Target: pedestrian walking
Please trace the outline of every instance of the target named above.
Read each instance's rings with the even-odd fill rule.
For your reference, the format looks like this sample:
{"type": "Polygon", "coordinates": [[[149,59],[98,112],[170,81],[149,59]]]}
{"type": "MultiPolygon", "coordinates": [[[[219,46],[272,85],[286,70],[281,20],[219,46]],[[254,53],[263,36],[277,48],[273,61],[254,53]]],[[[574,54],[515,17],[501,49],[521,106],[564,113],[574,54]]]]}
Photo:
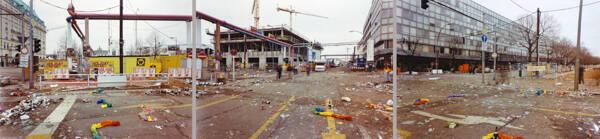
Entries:
{"type": "Polygon", "coordinates": [[[389,63],[385,63],[387,64],[384,64],[384,77],[386,82],[392,82],[391,75],[392,77],[392,70],[393,70],[390,64],[389,63]]]}
{"type": "Polygon", "coordinates": [[[282,73],[282,69],[283,71],[282,66],[283,65],[278,65],[274,68],[276,68],[277,75],[277,79],[281,79],[282,73]]]}
{"type": "Polygon", "coordinates": [[[307,76],[310,76],[310,73],[312,69],[310,64],[308,62],[305,66],[305,68],[307,76]]]}

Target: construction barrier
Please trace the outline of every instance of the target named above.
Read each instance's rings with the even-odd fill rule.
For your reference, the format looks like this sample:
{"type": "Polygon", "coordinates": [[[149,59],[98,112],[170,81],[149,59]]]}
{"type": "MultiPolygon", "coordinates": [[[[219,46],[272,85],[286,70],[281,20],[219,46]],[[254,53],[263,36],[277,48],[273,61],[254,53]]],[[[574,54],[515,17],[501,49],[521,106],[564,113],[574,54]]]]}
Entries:
{"type": "Polygon", "coordinates": [[[135,68],[134,71],[134,77],[155,77],[156,75],[156,69],[154,68],[135,68]]]}
{"type": "Polygon", "coordinates": [[[67,68],[55,68],[51,71],[45,70],[44,73],[44,78],[47,79],[69,79],[69,69],[67,68]]]}
{"type": "MultiPolygon", "coordinates": [[[[186,68],[171,68],[170,70],[169,68],[168,76],[172,78],[188,78],[192,77],[192,71],[186,68]]],[[[200,78],[201,76],[201,72],[202,71],[198,70],[196,76],[197,74],[197,78],[200,78]]]]}

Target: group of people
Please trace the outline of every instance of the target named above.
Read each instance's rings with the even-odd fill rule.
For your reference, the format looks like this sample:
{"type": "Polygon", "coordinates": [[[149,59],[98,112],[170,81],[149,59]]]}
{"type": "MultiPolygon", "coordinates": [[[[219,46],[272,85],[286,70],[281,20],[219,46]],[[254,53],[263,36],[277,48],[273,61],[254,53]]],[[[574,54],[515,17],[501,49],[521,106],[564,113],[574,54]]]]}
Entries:
{"type": "MultiPolygon", "coordinates": [[[[295,67],[290,65],[291,64],[285,64],[283,65],[279,65],[275,67],[277,74],[277,79],[281,79],[282,74],[284,69],[284,67],[289,76],[291,76],[292,73],[297,75],[298,71],[295,67]]],[[[311,65],[312,64],[306,64],[303,66],[305,69],[307,77],[308,76],[310,76],[310,73],[313,69],[311,65]]]]}

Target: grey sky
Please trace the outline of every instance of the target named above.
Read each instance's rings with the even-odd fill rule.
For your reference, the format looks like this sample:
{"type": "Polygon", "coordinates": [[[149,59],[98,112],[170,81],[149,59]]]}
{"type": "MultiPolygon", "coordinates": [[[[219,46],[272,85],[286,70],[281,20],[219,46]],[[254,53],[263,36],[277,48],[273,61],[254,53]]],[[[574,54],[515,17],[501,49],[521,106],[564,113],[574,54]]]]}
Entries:
{"type": "MultiPolygon", "coordinates": [[[[324,19],[300,15],[294,17],[294,29],[313,40],[326,43],[357,41],[361,38],[361,34],[348,32],[353,29],[361,31],[371,4],[371,0],[261,0],[261,25],[274,25],[289,24],[289,14],[275,11],[277,6],[284,7],[292,5],[295,10],[326,16],[330,18],[324,19]]],[[[239,26],[247,28],[254,23],[251,12],[252,0],[198,0],[198,10],[222,19],[239,26]]],[[[139,8],[139,13],[148,14],[190,14],[191,8],[191,0],[124,0],[125,13],[133,13],[134,8],[139,8]]],[[[600,56],[600,39],[600,30],[592,25],[600,23],[600,18],[592,14],[600,12],[600,4],[584,7],[584,14],[582,40],[593,53],[600,56]]],[[[68,15],[66,11],[48,5],[38,0],[35,0],[35,8],[37,12],[46,23],[47,28],[59,27],[67,25],[65,19],[68,15]]],[[[513,4],[508,0],[473,0],[511,19],[515,19],[522,15],[528,13],[513,4]]],[[[560,23],[561,27],[561,35],[575,41],[577,25],[577,9],[552,13],[560,23]]],[[[578,0],[514,0],[525,8],[532,11],[539,6],[542,11],[574,6],[578,4],[578,0]]],[[[91,21],[91,28],[90,43],[94,48],[101,47],[107,50],[108,36],[108,21],[91,21]]],[[[186,39],[185,34],[185,22],[148,22],[166,35],[176,37],[179,43],[184,43],[186,39]]],[[[118,4],[118,0],[72,0],[77,10],[96,10],[114,6],[118,4]]],[[[65,29],[58,29],[47,32],[47,51],[52,54],[57,46],[59,41],[65,34],[65,29]]],[[[124,27],[126,50],[134,43],[134,21],[126,21],[124,27]]],[[[138,24],[138,38],[142,43],[154,30],[141,20],[138,24]]],[[[113,40],[118,40],[118,21],[111,21],[111,35],[113,40]]],[[[324,53],[346,53],[346,47],[328,47],[324,53]]],[[[68,0],[43,0],[67,8],[68,0]]],[[[206,28],[212,31],[215,25],[204,21],[202,27],[203,33],[206,28]]],[[[203,34],[202,43],[209,43],[210,36],[203,34]]],[[[162,36],[167,43],[174,45],[175,41],[162,36]]],[[[102,13],[118,13],[118,7],[109,11],[105,11],[102,13]]],[[[594,2],[591,0],[584,0],[584,2],[594,2]]],[[[79,22],[82,28],[83,22],[79,22]]]]}

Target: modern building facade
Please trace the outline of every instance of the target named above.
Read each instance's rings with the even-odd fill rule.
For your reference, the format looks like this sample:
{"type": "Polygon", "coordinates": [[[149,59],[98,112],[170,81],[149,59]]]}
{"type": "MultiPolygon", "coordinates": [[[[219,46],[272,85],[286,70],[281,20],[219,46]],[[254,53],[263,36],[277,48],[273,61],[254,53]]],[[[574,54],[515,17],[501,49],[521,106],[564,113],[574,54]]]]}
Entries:
{"type": "Polygon", "coordinates": [[[22,46],[22,43],[25,43],[26,46],[29,46],[32,39],[28,39],[26,42],[22,42],[18,39],[23,36],[29,38],[30,34],[30,22],[33,22],[34,26],[34,32],[33,36],[41,41],[41,46],[42,50],[38,53],[36,53],[36,56],[44,57],[45,51],[45,44],[46,40],[45,36],[46,32],[46,27],[43,20],[34,13],[31,17],[28,13],[29,13],[29,6],[25,4],[22,0],[2,0],[0,3],[0,59],[2,59],[2,63],[10,63],[15,64],[21,54],[17,49],[18,46],[22,46]],[[4,15],[7,14],[21,14],[25,13],[23,16],[19,15],[4,15]]]}
{"type": "Polygon", "coordinates": [[[225,65],[228,67],[232,67],[235,58],[235,65],[241,65],[239,64],[247,63],[245,67],[262,69],[273,68],[274,66],[283,64],[290,60],[287,59],[293,57],[294,62],[305,62],[317,60],[319,59],[322,47],[315,45],[308,45],[312,44],[307,38],[283,26],[281,27],[271,27],[259,29],[257,32],[274,39],[287,43],[296,45],[291,52],[288,48],[268,43],[263,40],[249,37],[234,31],[227,31],[221,32],[220,51],[221,49],[223,58],[221,61],[221,65],[225,65]],[[234,58],[230,53],[234,48],[237,52],[234,58]]]}
{"type": "MultiPolygon", "coordinates": [[[[380,67],[384,61],[389,62],[392,54],[392,45],[397,44],[399,60],[402,70],[411,70],[442,69],[446,70],[455,69],[462,64],[481,64],[482,46],[483,45],[488,65],[492,65],[493,59],[491,55],[495,52],[498,56],[497,61],[501,63],[527,62],[527,49],[518,44],[521,39],[518,30],[521,26],[515,22],[470,0],[453,0],[437,1],[449,7],[430,2],[428,9],[421,9],[421,0],[373,0],[369,15],[363,29],[364,35],[359,46],[359,51],[365,56],[369,48],[373,50],[375,61],[380,67]],[[481,39],[486,31],[487,43],[483,44],[481,39]],[[392,43],[395,37],[396,43],[392,43]]],[[[545,57],[549,48],[540,43],[540,57],[545,57]]]]}

